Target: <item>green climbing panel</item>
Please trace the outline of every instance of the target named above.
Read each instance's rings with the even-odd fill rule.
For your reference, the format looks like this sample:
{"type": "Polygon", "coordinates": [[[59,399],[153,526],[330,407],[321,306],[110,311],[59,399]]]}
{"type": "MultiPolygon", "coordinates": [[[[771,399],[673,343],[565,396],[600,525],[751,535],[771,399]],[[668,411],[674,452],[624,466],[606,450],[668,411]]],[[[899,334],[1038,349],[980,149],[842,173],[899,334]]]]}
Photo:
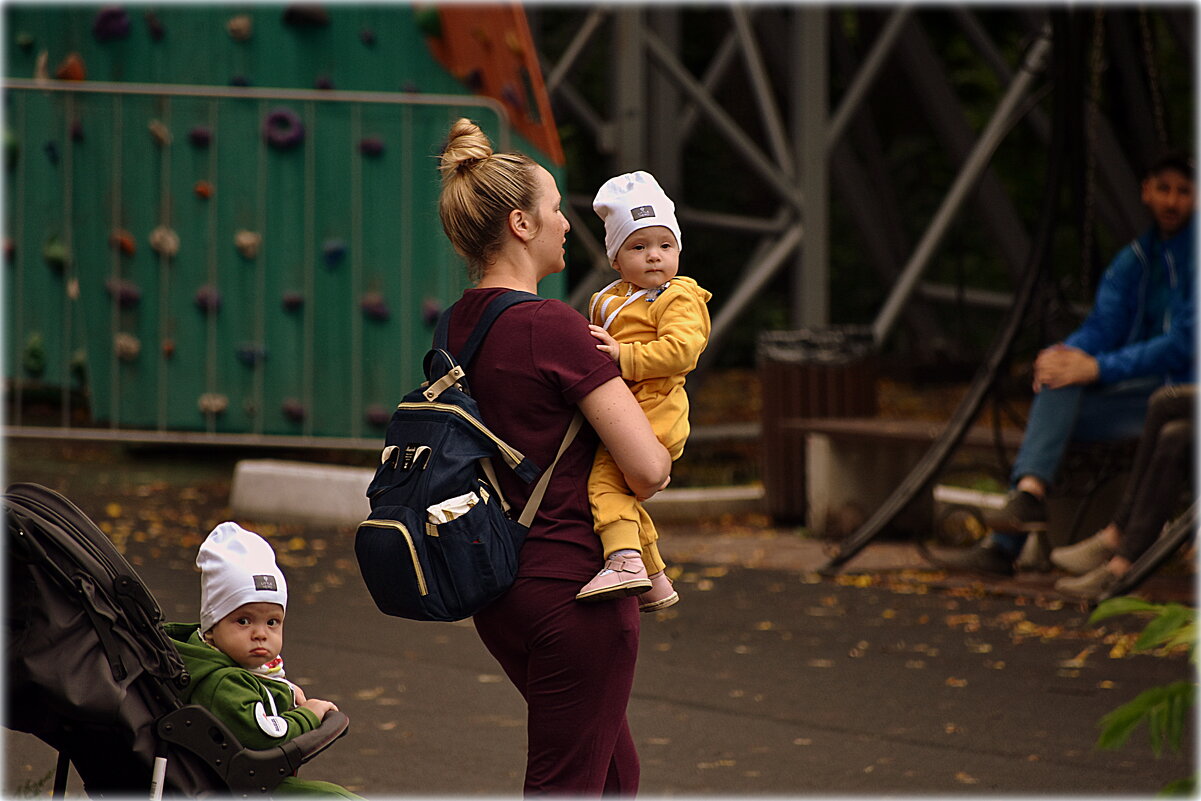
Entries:
{"type": "MultiPolygon", "coordinates": [[[[21,85],[6,91],[5,366],[15,396],[10,422],[21,424],[22,392],[41,386],[81,390],[91,422],[115,428],[306,436],[378,437],[395,401],[416,384],[436,314],[467,285],[463,266],[446,241],[438,221],[436,157],[451,122],[462,115],[477,120],[495,141],[539,155],[511,131],[497,108],[471,96],[429,56],[421,31],[408,7],[330,5],[322,18],[290,16],[290,7],[220,8],[135,7],[101,20],[99,7],[41,7],[6,6],[6,69],[9,79],[33,79],[40,67],[53,76],[75,52],[88,80],[63,86],[111,91],[45,91],[21,85]],[[382,103],[345,92],[389,93],[382,103]],[[172,89],[143,93],[143,83],[170,84],[172,89]],[[273,90],[306,90],[300,97],[273,90]]],[[[562,279],[543,284],[543,294],[562,296],[562,279]]]]}

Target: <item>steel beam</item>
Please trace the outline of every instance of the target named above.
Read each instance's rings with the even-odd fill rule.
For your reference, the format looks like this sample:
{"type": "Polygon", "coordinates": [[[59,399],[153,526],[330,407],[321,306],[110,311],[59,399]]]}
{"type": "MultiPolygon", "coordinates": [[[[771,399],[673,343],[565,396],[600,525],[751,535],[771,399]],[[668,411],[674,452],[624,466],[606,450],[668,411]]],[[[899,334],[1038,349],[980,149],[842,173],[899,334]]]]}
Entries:
{"type": "Polygon", "coordinates": [[[1037,77],[1042,71],[1051,48],[1051,33],[1048,25],[1026,53],[1022,66],[981,135],[915,251],[903,271],[872,327],[873,335],[877,343],[883,343],[887,338],[903,306],[906,302],[962,203],[977,182],[1011,123],[1013,114],[1037,77]]]}

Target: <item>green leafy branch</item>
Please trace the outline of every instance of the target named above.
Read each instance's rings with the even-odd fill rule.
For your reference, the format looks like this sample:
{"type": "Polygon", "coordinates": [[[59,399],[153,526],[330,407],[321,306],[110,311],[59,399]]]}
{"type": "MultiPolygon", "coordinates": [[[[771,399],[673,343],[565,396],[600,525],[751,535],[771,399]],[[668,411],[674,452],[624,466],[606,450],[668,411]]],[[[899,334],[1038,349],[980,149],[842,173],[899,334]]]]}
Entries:
{"type": "MultiPolygon", "coordinates": [[[[1148,727],[1152,748],[1158,758],[1166,747],[1177,753],[1181,748],[1183,735],[1196,699],[1196,682],[1178,681],[1167,685],[1151,688],[1101,718],[1097,747],[1105,749],[1119,749],[1126,743],[1133,732],[1145,721],[1148,727]]],[[[1178,603],[1156,604],[1129,597],[1119,597],[1102,602],[1089,618],[1090,625],[1121,614],[1133,614],[1151,618],[1132,647],[1133,651],[1147,651],[1159,648],[1187,647],[1190,664],[1197,663],[1197,631],[1196,610],[1178,603]]],[[[1164,794],[1192,794],[1196,786],[1196,776],[1177,780],[1163,788],[1164,794]]]]}

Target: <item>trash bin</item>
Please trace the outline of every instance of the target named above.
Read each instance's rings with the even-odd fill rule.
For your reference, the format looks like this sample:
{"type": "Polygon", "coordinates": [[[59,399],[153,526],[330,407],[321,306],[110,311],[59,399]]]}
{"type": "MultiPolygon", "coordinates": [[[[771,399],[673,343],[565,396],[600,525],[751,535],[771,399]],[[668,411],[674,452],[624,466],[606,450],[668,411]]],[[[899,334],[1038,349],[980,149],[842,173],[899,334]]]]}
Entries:
{"type": "Polygon", "coordinates": [[[803,433],[782,427],[782,421],[801,418],[874,416],[877,412],[876,380],[878,369],[874,340],[869,326],[835,326],[822,328],[762,332],[757,340],[757,361],[762,393],[762,471],[767,511],[778,524],[804,524],[806,520],[805,442],[803,433]]]}

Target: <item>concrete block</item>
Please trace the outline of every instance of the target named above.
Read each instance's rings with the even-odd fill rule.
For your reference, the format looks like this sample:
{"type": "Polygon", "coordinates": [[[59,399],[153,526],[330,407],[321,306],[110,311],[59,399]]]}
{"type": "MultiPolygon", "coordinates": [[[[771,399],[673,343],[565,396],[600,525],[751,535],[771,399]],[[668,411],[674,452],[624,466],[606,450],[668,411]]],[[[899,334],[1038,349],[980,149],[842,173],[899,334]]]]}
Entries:
{"type": "Polygon", "coordinates": [[[272,459],[240,460],[235,467],[230,502],[233,515],[253,520],[306,522],[335,525],[354,525],[369,516],[370,508],[365,492],[374,475],[373,469],[272,459]]]}

